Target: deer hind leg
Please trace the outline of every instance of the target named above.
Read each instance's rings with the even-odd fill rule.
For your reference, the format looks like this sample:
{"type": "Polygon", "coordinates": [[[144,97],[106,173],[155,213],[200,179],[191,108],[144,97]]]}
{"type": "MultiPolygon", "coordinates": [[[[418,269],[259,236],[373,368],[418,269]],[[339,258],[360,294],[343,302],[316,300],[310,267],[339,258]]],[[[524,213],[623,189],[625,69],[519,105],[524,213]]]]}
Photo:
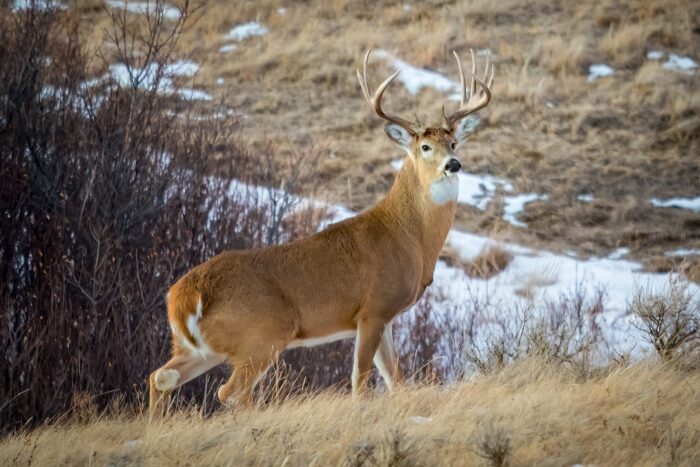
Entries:
{"type": "Polygon", "coordinates": [[[206,357],[183,350],[175,355],[163,366],[151,373],[149,380],[149,411],[152,417],[164,414],[169,405],[170,395],[174,390],[223,362],[225,357],[209,353],[206,357]]]}
{"type": "Polygon", "coordinates": [[[368,377],[371,369],[373,358],[376,353],[381,340],[385,324],[383,321],[365,317],[358,320],[354,354],[354,362],[352,376],[352,391],[353,397],[357,397],[365,391],[368,377]]]}
{"type": "Polygon", "coordinates": [[[389,390],[393,390],[397,384],[402,382],[404,377],[399,365],[399,361],[394,346],[391,325],[389,322],[385,327],[380,340],[378,348],[374,356],[374,363],[385,382],[389,390]]]}
{"type": "Polygon", "coordinates": [[[227,382],[220,387],[217,394],[220,401],[227,406],[250,407],[253,403],[253,390],[255,386],[276,359],[279,352],[273,349],[273,351],[245,357],[238,357],[232,356],[230,360],[233,366],[233,371],[227,382]]]}

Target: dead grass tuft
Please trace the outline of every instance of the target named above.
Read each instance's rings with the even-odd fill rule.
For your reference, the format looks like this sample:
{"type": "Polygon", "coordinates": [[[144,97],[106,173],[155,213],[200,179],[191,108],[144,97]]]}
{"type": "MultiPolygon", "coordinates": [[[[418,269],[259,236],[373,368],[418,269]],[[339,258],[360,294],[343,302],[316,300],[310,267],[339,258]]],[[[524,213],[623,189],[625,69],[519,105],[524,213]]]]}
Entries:
{"type": "Polygon", "coordinates": [[[496,467],[505,467],[509,465],[508,458],[512,450],[511,445],[511,440],[506,431],[502,428],[495,427],[489,423],[482,431],[477,438],[475,450],[475,453],[488,461],[491,466],[496,467]]]}
{"type": "Polygon", "coordinates": [[[470,261],[464,264],[464,269],[469,277],[476,278],[487,279],[496,275],[505,269],[514,257],[507,251],[497,245],[490,245],[476,257],[470,261]]]}
{"type": "Polygon", "coordinates": [[[575,36],[571,38],[566,38],[557,35],[543,38],[538,40],[533,47],[534,60],[543,68],[554,74],[577,74],[581,73],[587,61],[586,51],[587,45],[587,39],[583,36],[575,36]]]}
{"type": "Polygon", "coordinates": [[[599,46],[600,51],[616,66],[621,67],[628,67],[637,66],[641,64],[644,58],[646,50],[646,42],[650,32],[649,28],[644,24],[635,23],[637,24],[626,24],[616,27],[611,27],[607,34],[601,40],[599,46]]]}
{"type": "Polygon", "coordinates": [[[695,353],[700,346],[700,304],[689,291],[687,283],[678,277],[670,276],[668,285],[665,290],[658,292],[645,289],[639,289],[634,297],[630,306],[632,312],[640,321],[638,327],[646,337],[647,341],[652,344],[660,357],[665,361],[670,361],[681,355],[687,356],[695,353]]]}

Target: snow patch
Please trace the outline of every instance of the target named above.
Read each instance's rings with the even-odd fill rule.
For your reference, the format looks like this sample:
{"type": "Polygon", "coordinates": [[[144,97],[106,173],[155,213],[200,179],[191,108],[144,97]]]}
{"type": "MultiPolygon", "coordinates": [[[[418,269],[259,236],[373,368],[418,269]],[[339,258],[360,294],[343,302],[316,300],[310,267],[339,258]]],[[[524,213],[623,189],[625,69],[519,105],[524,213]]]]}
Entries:
{"type": "Polygon", "coordinates": [[[664,200],[657,198],[651,198],[650,201],[651,204],[656,207],[668,207],[686,209],[691,210],[695,212],[700,212],[700,196],[692,198],[687,198],[677,197],[664,200]]]}
{"type": "Polygon", "coordinates": [[[577,200],[584,202],[590,202],[594,201],[594,196],[591,194],[582,194],[577,196],[577,200]]]}
{"type": "MultiPolygon", "coordinates": [[[[106,0],[108,5],[113,8],[120,8],[132,13],[140,14],[155,13],[156,11],[155,5],[151,4],[148,2],[129,2],[118,0],[106,0]]],[[[168,20],[174,21],[177,20],[181,17],[181,13],[179,9],[169,4],[163,4],[162,8],[163,12],[163,17],[168,20]]]]}
{"type": "Polygon", "coordinates": [[[227,36],[230,40],[238,41],[242,41],[251,37],[258,36],[262,36],[267,34],[268,30],[266,27],[255,21],[252,21],[247,23],[241,24],[236,26],[230,30],[227,36]]]}
{"type": "Polygon", "coordinates": [[[647,52],[646,58],[650,60],[659,60],[664,57],[664,52],[662,51],[655,50],[651,50],[647,52]]]}
{"type": "Polygon", "coordinates": [[[458,202],[464,204],[469,204],[481,210],[485,210],[499,188],[507,192],[513,191],[513,185],[507,180],[495,177],[485,174],[474,174],[463,172],[458,172],[459,188],[459,193],[458,202]]]}
{"type": "Polygon", "coordinates": [[[109,68],[111,78],[118,84],[123,87],[135,87],[139,89],[149,90],[154,89],[160,94],[177,94],[184,99],[193,100],[212,100],[211,95],[201,90],[186,88],[177,89],[174,85],[172,79],[168,76],[162,76],[163,74],[167,75],[184,76],[192,76],[200,68],[197,64],[187,61],[180,61],[165,66],[159,75],[159,66],[155,63],[151,63],[142,69],[138,68],[130,68],[122,63],[111,64],[109,68]]]}
{"type": "Polygon", "coordinates": [[[185,100],[195,100],[210,101],[213,99],[211,95],[205,91],[196,89],[188,88],[182,88],[178,90],[178,94],[185,100]]]}
{"type": "Polygon", "coordinates": [[[539,200],[544,200],[548,199],[548,195],[541,195],[534,193],[527,193],[513,196],[506,196],[504,199],[504,212],[503,219],[515,226],[520,227],[527,227],[527,224],[518,220],[517,216],[523,212],[526,204],[539,200]]]}
{"type": "Polygon", "coordinates": [[[677,257],[700,256],[700,248],[696,249],[680,248],[675,250],[669,251],[665,253],[666,256],[677,257]]]}
{"type": "MultiPolygon", "coordinates": [[[[448,235],[447,243],[452,246],[463,261],[470,261],[490,246],[497,246],[513,255],[511,263],[499,274],[487,279],[469,278],[462,268],[449,266],[442,261],[438,262],[434,276],[434,285],[450,291],[447,306],[458,307],[460,303],[472,303],[476,300],[487,304],[495,309],[512,310],[516,304],[541,303],[545,300],[554,301],[577,289],[591,298],[602,288],[604,292],[603,302],[604,312],[595,320],[600,326],[607,342],[618,351],[632,351],[648,345],[644,343],[639,330],[634,326],[635,318],[627,312],[629,301],[639,286],[653,292],[663,290],[668,284],[669,274],[643,272],[641,263],[621,259],[595,258],[584,260],[544,251],[539,251],[508,242],[500,242],[479,235],[453,230],[448,235]]],[[[700,286],[690,283],[689,293],[700,294],[700,286]]]]}
{"type": "Polygon", "coordinates": [[[606,64],[592,64],[589,68],[588,81],[591,82],[599,78],[604,77],[612,76],[614,73],[614,69],[606,64]]]}
{"type": "Polygon", "coordinates": [[[13,10],[26,10],[34,7],[38,10],[43,11],[54,9],[66,9],[67,7],[59,2],[54,0],[37,0],[35,3],[30,0],[13,0],[13,10]]]}
{"type": "Polygon", "coordinates": [[[228,53],[233,51],[237,49],[239,47],[235,44],[228,44],[219,48],[219,52],[222,53],[228,53]]]}
{"type": "Polygon", "coordinates": [[[669,56],[668,61],[663,64],[663,68],[683,73],[687,75],[693,75],[698,65],[691,57],[686,56],[682,56],[675,54],[671,53],[669,56]]]}
{"type": "Polygon", "coordinates": [[[615,260],[621,259],[629,254],[630,250],[630,249],[626,247],[622,247],[615,250],[608,255],[608,259],[615,260]]]}
{"type": "MultiPolygon", "coordinates": [[[[396,79],[404,85],[410,94],[415,95],[422,89],[427,87],[431,87],[441,92],[449,92],[460,93],[460,84],[450,80],[441,74],[436,72],[415,67],[383,50],[377,50],[374,55],[385,59],[396,69],[401,70],[396,79]]],[[[460,100],[458,94],[456,100],[460,100]]]]}
{"type": "Polygon", "coordinates": [[[192,77],[199,71],[200,67],[198,64],[188,60],[180,60],[173,63],[164,66],[164,72],[169,75],[187,77],[192,77]]]}

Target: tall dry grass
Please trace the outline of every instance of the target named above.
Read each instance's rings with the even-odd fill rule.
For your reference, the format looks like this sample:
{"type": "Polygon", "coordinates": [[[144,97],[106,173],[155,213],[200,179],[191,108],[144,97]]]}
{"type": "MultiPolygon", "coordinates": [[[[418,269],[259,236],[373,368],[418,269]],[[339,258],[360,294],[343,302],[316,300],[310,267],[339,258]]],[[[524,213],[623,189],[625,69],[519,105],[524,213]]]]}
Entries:
{"type": "Polygon", "coordinates": [[[696,465],[700,460],[699,373],[686,373],[674,367],[647,361],[628,366],[616,366],[584,376],[532,358],[495,374],[472,378],[457,385],[404,387],[394,393],[353,401],[349,396],[331,392],[311,397],[300,397],[250,410],[218,413],[205,419],[197,409],[179,411],[168,418],[149,424],[144,416],[121,412],[118,408],[102,414],[91,413],[89,408],[73,418],[4,439],[0,444],[0,461],[5,465],[136,465],[506,465],[696,465]]]}

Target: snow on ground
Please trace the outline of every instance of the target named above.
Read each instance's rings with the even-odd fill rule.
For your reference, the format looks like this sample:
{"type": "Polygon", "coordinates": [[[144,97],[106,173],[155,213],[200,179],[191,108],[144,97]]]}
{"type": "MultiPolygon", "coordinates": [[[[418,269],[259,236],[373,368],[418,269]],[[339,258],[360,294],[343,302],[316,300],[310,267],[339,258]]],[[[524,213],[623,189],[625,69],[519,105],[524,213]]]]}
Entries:
{"type": "Polygon", "coordinates": [[[694,61],[691,57],[683,56],[678,55],[670,52],[669,56],[668,61],[663,64],[663,68],[671,70],[676,71],[689,75],[693,75],[698,66],[697,62],[694,61]]]}
{"type": "Polygon", "coordinates": [[[679,257],[696,256],[700,256],[700,249],[679,248],[675,250],[669,251],[665,253],[666,256],[679,257]]]}
{"type": "MultiPolygon", "coordinates": [[[[251,21],[251,22],[240,24],[232,28],[225,37],[228,40],[240,42],[252,37],[266,35],[269,31],[266,27],[255,21],[251,21]]],[[[219,53],[228,53],[237,49],[239,45],[230,43],[224,45],[219,48],[219,53]]],[[[284,14],[287,9],[279,8],[284,12],[277,14],[284,14]]]]}
{"type": "Polygon", "coordinates": [[[219,48],[219,52],[222,53],[228,53],[233,51],[237,49],[239,47],[235,44],[228,44],[219,48]]]}
{"type": "MultiPolygon", "coordinates": [[[[606,341],[619,352],[636,351],[647,347],[643,342],[639,331],[634,325],[634,317],[627,313],[627,306],[636,290],[642,288],[652,291],[661,291],[667,286],[669,275],[643,272],[641,263],[613,258],[601,258],[579,259],[544,251],[538,251],[515,244],[495,241],[483,236],[452,230],[446,240],[458,253],[463,261],[470,261],[490,246],[495,245],[509,252],[513,257],[511,263],[499,274],[488,279],[470,278],[461,269],[449,266],[443,262],[439,262],[435,270],[434,284],[449,292],[449,300],[457,304],[478,300],[498,310],[513,310],[516,303],[524,304],[530,301],[540,303],[546,300],[555,301],[577,289],[592,298],[599,289],[604,291],[604,313],[595,319],[601,327],[606,341]]],[[[700,287],[691,283],[689,291],[696,294],[700,293],[700,287]]]]}
{"type": "Polygon", "coordinates": [[[499,188],[507,192],[511,192],[513,188],[512,184],[507,180],[499,178],[486,174],[473,174],[461,171],[458,173],[459,187],[458,203],[468,204],[476,207],[481,210],[485,210],[499,188]]]}
{"type": "Polygon", "coordinates": [[[590,202],[594,201],[594,196],[591,194],[580,194],[582,195],[578,195],[577,198],[579,201],[586,202],[590,202]]]}
{"type": "Polygon", "coordinates": [[[373,54],[377,57],[385,59],[390,62],[395,69],[401,70],[396,79],[404,85],[410,94],[415,95],[422,89],[427,87],[431,87],[441,92],[448,92],[457,93],[456,100],[459,100],[460,85],[458,82],[452,81],[443,75],[433,71],[415,67],[404,61],[383,50],[378,50],[373,54]]]}
{"type": "Polygon", "coordinates": [[[30,8],[35,5],[37,9],[41,10],[56,9],[65,9],[66,6],[57,1],[53,0],[37,0],[35,4],[30,0],[13,0],[13,10],[25,10],[30,8]]]}
{"type": "MultiPolygon", "coordinates": [[[[155,12],[155,5],[148,2],[137,2],[117,0],[106,0],[108,5],[113,8],[121,8],[133,13],[144,14],[155,12]]],[[[180,9],[168,4],[163,4],[163,16],[165,19],[174,21],[179,19],[181,15],[180,9]]]]}
{"type": "MultiPolygon", "coordinates": [[[[109,66],[111,78],[121,86],[126,87],[130,87],[135,86],[140,89],[148,90],[156,88],[156,91],[161,94],[177,94],[184,99],[191,100],[212,100],[212,96],[206,92],[202,90],[187,88],[176,88],[173,83],[172,79],[168,76],[158,76],[158,64],[154,63],[150,63],[144,69],[134,68],[130,69],[124,63],[116,63],[109,66]]],[[[163,69],[163,73],[167,75],[191,77],[200,69],[198,65],[192,62],[183,60],[167,65],[163,69]]]]}
{"type": "Polygon", "coordinates": [[[534,193],[527,193],[525,194],[520,194],[513,196],[508,196],[504,197],[504,212],[503,219],[515,226],[520,227],[528,227],[525,223],[518,220],[517,216],[524,211],[526,204],[539,200],[544,200],[548,199],[548,195],[541,195],[534,193]]]}
{"type": "Polygon", "coordinates": [[[614,69],[606,64],[592,64],[589,68],[588,81],[591,82],[599,78],[604,77],[612,76],[614,73],[614,69]]]}
{"type": "Polygon", "coordinates": [[[620,247],[615,250],[608,255],[608,259],[615,260],[621,259],[626,256],[630,253],[630,249],[626,247],[620,247]]]}
{"type": "Polygon", "coordinates": [[[664,57],[664,52],[662,51],[656,50],[652,50],[647,52],[646,58],[650,60],[659,60],[664,57]]]}
{"type": "Polygon", "coordinates": [[[692,198],[688,197],[687,198],[677,197],[664,200],[657,198],[651,198],[650,201],[651,204],[656,207],[668,207],[686,209],[691,210],[696,212],[700,212],[700,196],[692,198]]]}
{"type": "Polygon", "coordinates": [[[175,76],[190,77],[194,76],[198,72],[200,68],[198,64],[188,60],[180,60],[173,63],[164,66],[164,73],[175,76]]]}
{"type": "Polygon", "coordinates": [[[236,41],[242,41],[248,38],[256,36],[262,36],[267,34],[268,30],[266,27],[255,21],[252,21],[247,23],[241,24],[236,26],[230,30],[227,36],[228,39],[236,41]]]}

